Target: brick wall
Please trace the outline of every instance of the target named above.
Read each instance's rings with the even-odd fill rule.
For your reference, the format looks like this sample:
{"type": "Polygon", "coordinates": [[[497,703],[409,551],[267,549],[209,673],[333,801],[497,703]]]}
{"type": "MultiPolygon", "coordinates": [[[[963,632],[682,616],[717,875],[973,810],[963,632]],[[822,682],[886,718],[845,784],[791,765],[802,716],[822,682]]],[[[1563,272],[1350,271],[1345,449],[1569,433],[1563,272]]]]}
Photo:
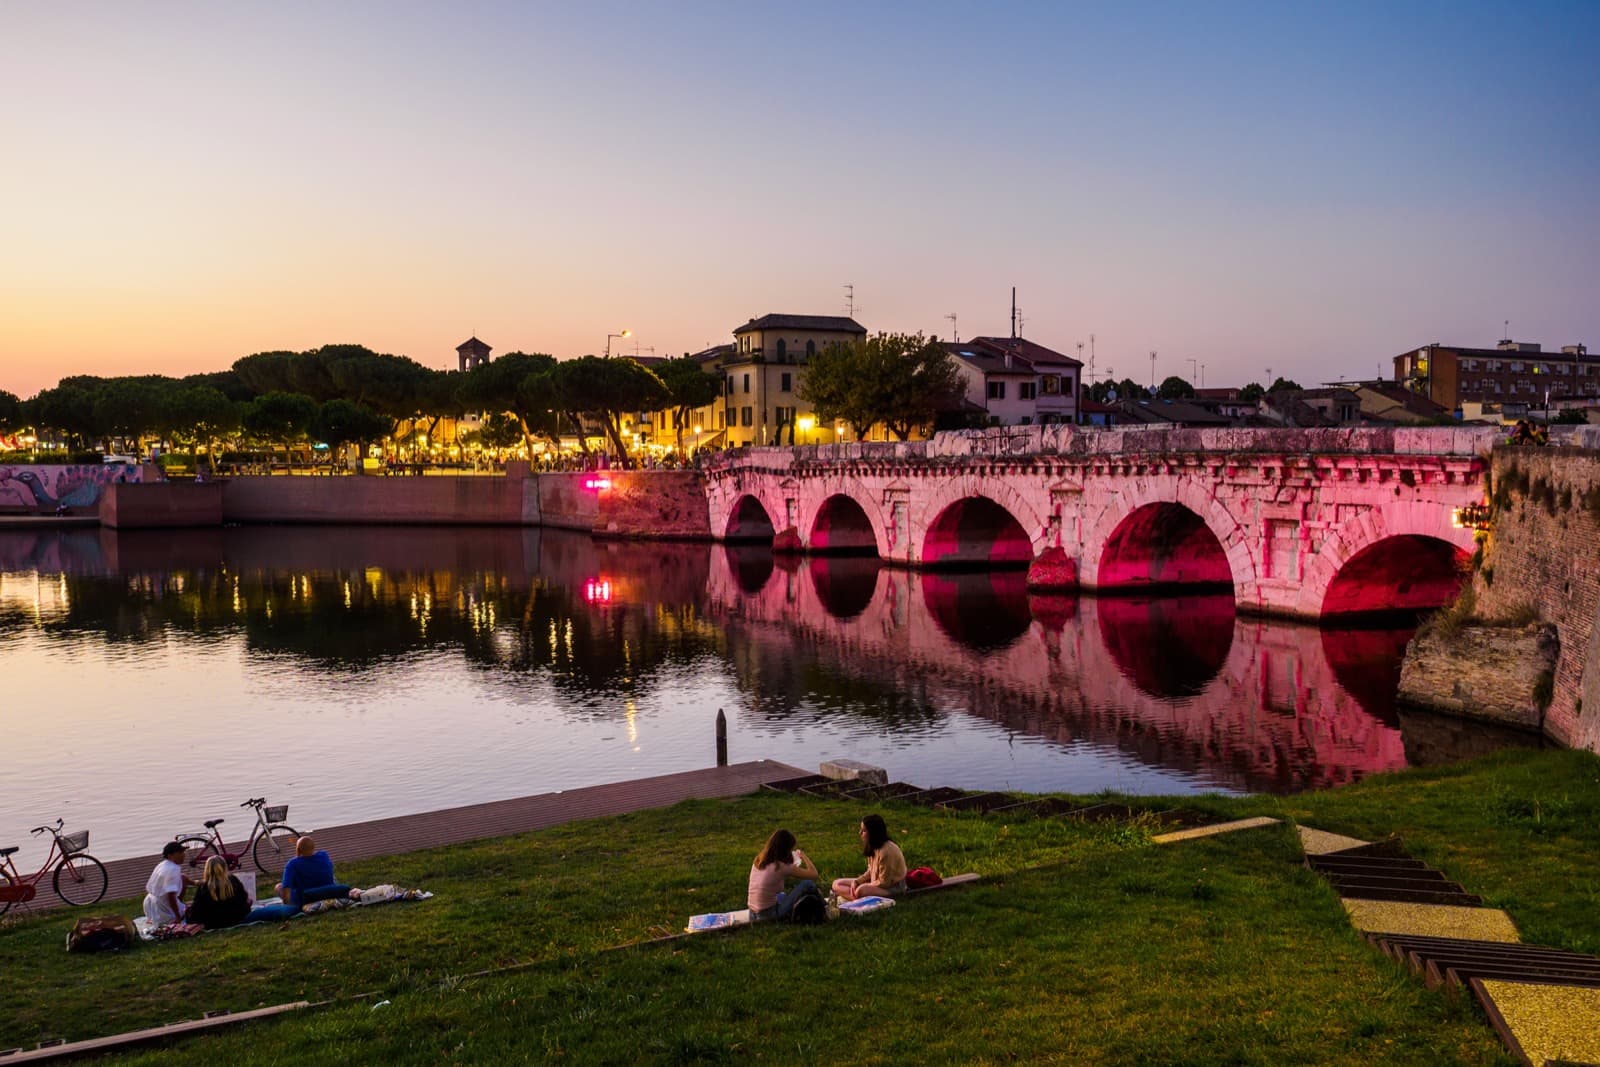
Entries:
{"type": "Polygon", "coordinates": [[[1499,504],[1482,564],[1474,580],[1478,616],[1490,620],[1508,617],[1528,604],[1536,608],[1542,620],[1555,625],[1560,643],[1552,699],[1545,716],[1545,732],[1563,744],[1600,751],[1600,664],[1596,663],[1600,630],[1596,626],[1600,603],[1600,506],[1586,508],[1584,498],[1600,502],[1600,451],[1574,448],[1499,447],[1492,461],[1494,493],[1499,504]]]}

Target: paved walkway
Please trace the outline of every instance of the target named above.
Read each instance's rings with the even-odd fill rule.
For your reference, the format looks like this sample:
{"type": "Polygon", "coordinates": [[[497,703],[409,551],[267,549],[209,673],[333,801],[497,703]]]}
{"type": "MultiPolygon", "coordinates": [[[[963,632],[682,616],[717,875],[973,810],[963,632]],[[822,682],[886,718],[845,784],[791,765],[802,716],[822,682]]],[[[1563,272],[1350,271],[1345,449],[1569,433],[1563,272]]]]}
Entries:
{"type": "MultiPolygon", "coordinates": [[[[301,825],[297,829],[315,834],[319,847],[325,847],[340,864],[434,847],[508,835],[549,827],[568,822],[669,806],[686,799],[728,797],[752,793],[764,783],[803,775],[805,771],[776,761],[764,760],[680,773],[324,828],[301,825]]],[[[104,900],[113,901],[141,895],[158,855],[107,862],[109,885],[104,900]]],[[[42,895],[31,904],[34,911],[60,905],[45,883],[42,895]]],[[[248,819],[229,819],[222,830],[235,830],[236,821],[248,829],[248,819]]],[[[235,832],[223,834],[231,848],[238,845],[235,832]]],[[[272,880],[263,878],[259,891],[270,892],[272,880]]],[[[28,915],[26,910],[14,909],[13,914],[28,915]]],[[[254,869],[247,857],[244,869],[254,869]]]]}

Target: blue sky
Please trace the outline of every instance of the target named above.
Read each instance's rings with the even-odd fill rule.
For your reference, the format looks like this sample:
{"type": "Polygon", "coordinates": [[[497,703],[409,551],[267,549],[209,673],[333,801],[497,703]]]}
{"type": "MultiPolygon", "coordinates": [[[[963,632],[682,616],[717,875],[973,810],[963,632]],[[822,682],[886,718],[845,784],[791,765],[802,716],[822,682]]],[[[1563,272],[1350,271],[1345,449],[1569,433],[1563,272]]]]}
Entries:
{"type": "Polygon", "coordinates": [[[1272,369],[1307,381],[1373,375],[1397,352],[1424,342],[1492,344],[1506,318],[1518,339],[1600,345],[1600,65],[1600,4],[658,5],[10,5],[0,15],[0,93],[27,106],[0,110],[0,138],[13,162],[1,169],[0,386],[26,395],[65,373],[212,369],[251,351],[353,340],[443,366],[473,331],[498,348],[580,355],[625,326],[660,355],[724,341],[735,324],[769,311],[837,313],[852,282],[868,328],[946,333],[954,311],[962,336],[1006,331],[1010,286],[1017,285],[1028,336],[1069,353],[1095,333],[1099,367],[1147,377],[1153,348],[1161,376],[1205,363],[1207,384],[1241,383],[1272,369]]]}

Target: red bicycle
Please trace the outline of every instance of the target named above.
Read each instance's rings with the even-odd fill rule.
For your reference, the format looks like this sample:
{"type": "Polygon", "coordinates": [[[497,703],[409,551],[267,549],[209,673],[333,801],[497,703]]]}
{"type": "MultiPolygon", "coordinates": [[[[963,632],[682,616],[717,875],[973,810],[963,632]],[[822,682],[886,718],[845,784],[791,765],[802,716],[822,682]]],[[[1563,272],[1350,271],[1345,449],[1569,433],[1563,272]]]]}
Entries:
{"type": "Polygon", "coordinates": [[[11,857],[20,846],[0,848],[0,915],[4,914],[16,903],[27,903],[37,896],[37,885],[54,863],[53,889],[67,905],[84,906],[98,902],[107,891],[108,877],[105,867],[99,860],[85,853],[89,836],[88,830],[62,835],[64,820],[58,819],[54,827],[44,826],[33,828],[32,835],[51,833],[53,840],[50,852],[40,869],[30,877],[21,875],[11,857]]]}
{"type": "Polygon", "coordinates": [[[175,838],[187,851],[185,869],[191,878],[198,879],[207,859],[213,856],[222,858],[230,870],[238,870],[246,854],[250,855],[260,873],[273,876],[281,872],[286,862],[294,853],[295,839],[301,835],[285,822],[288,805],[267,806],[264,797],[246,800],[240,807],[255,809],[256,823],[249,837],[236,854],[228,848],[217,828],[225,819],[205,820],[204,825],[209,834],[193,834],[175,838]]]}

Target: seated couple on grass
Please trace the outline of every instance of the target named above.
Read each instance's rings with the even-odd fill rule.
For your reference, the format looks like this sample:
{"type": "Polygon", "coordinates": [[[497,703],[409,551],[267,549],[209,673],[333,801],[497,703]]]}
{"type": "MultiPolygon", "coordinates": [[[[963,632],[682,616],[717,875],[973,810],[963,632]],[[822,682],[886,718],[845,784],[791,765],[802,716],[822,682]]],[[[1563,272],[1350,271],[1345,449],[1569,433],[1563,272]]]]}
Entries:
{"type": "MultiPolygon", "coordinates": [[[[820,876],[814,865],[798,847],[794,834],[785,828],[774,832],[753,863],[749,879],[747,903],[754,920],[786,918],[794,900],[814,884],[820,876]],[[788,877],[804,879],[791,890],[783,890],[788,877]]],[[[906,863],[899,846],[890,838],[882,815],[870,814],[863,819],[858,829],[868,870],[860,877],[836,879],[832,884],[832,892],[841,901],[859,900],[870,896],[896,897],[906,889],[906,863]]]]}

